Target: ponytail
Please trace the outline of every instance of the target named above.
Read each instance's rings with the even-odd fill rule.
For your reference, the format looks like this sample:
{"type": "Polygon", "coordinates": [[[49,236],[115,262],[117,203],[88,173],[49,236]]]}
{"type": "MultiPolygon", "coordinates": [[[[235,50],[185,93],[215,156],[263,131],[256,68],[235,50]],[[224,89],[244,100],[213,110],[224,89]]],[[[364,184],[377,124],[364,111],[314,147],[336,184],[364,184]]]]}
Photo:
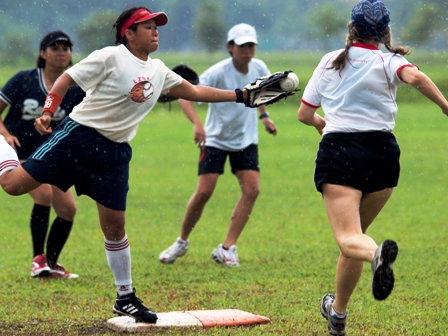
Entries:
{"type": "MultiPolygon", "coordinates": [[[[349,32],[346,37],[346,46],[333,61],[329,69],[333,69],[340,72],[344,69],[348,61],[349,49],[352,47],[355,40],[366,44],[373,39],[379,40],[375,33],[363,34],[362,29],[353,25],[353,22],[349,22],[347,26],[349,28],[349,32]]],[[[411,53],[411,51],[408,47],[398,46],[394,47],[392,44],[392,33],[389,26],[384,29],[378,32],[381,38],[380,43],[384,44],[385,48],[390,51],[388,52],[399,54],[403,56],[411,53]]]]}

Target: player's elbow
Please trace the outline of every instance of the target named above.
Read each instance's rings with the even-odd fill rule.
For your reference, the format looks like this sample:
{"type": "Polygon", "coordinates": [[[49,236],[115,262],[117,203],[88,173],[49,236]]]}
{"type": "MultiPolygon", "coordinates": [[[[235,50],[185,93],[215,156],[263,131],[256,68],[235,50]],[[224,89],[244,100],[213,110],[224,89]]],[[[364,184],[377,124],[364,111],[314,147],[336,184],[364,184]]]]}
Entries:
{"type": "Polygon", "coordinates": [[[314,119],[313,115],[310,116],[310,115],[299,110],[298,115],[298,120],[303,123],[307,125],[311,125],[314,119]]]}
{"type": "Polygon", "coordinates": [[[299,112],[298,115],[298,120],[303,123],[305,123],[306,117],[304,115],[299,112]]]}

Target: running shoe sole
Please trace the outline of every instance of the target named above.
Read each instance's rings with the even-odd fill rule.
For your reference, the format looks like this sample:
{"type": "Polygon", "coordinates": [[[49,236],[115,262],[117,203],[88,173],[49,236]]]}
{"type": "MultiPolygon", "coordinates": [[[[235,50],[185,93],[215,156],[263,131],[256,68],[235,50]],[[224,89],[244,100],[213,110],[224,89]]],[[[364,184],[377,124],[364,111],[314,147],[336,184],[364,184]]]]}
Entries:
{"type": "Polygon", "coordinates": [[[380,300],[385,300],[390,294],[394,286],[395,280],[392,265],[395,261],[399,250],[397,245],[395,241],[389,240],[385,240],[380,246],[378,251],[380,256],[375,256],[375,259],[372,264],[373,277],[372,278],[372,292],[375,299],[380,300]]]}

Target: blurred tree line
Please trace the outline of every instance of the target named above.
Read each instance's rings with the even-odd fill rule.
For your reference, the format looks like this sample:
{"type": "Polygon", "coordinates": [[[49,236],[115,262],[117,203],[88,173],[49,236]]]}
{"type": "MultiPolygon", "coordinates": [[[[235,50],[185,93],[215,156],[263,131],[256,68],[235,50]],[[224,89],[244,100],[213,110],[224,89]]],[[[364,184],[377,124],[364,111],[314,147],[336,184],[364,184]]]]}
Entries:
{"type": "MultiPolygon", "coordinates": [[[[150,8],[153,12],[162,11],[168,14],[169,20],[167,25],[159,29],[160,36],[159,50],[163,52],[186,51],[191,52],[224,50],[227,30],[235,24],[243,22],[254,25],[259,36],[260,49],[267,51],[303,51],[307,50],[323,52],[343,46],[345,39],[346,25],[350,17],[351,10],[358,0],[285,0],[281,2],[269,0],[249,0],[237,2],[220,0],[174,0],[166,1],[146,0],[142,5],[150,8]]],[[[16,65],[37,57],[39,41],[48,31],[60,29],[68,33],[74,41],[76,53],[85,54],[102,47],[114,44],[114,35],[111,28],[118,15],[130,5],[103,0],[76,0],[60,2],[55,0],[22,0],[20,1],[3,1],[0,10],[0,61],[4,64],[16,65]]],[[[391,11],[391,24],[394,35],[395,44],[408,45],[414,48],[447,48],[448,14],[448,0],[434,0],[430,2],[421,0],[382,0],[391,11]]]]}

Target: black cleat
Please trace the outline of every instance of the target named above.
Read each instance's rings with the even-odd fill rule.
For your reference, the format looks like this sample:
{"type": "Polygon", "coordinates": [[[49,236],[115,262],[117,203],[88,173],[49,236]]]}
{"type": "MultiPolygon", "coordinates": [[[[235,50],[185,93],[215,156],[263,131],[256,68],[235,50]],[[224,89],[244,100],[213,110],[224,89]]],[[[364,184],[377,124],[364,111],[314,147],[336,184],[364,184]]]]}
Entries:
{"type": "Polygon", "coordinates": [[[116,301],[113,307],[113,311],[117,314],[123,316],[128,316],[134,318],[136,322],[152,323],[156,323],[158,318],[155,312],[152,311],[145,307],[142,302],[135,294],[135,290],[134,288],[134,292],[126,295],[122,296],[117,295],[116,301]]]}

